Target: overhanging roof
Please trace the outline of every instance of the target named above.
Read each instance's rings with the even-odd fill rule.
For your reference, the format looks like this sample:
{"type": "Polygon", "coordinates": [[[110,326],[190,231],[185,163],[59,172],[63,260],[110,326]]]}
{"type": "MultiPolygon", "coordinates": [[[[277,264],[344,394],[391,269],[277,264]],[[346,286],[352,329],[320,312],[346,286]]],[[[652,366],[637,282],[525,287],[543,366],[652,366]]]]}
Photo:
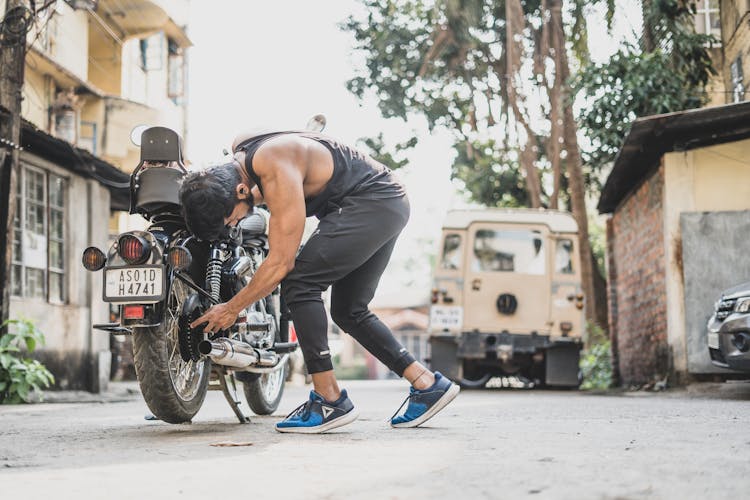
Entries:
{"type": "MultiPolygon", "coordinates": [[[[20,145],[24,150],[81,176],[94,179],[107,188],[110,192],[111,210],[129,210],[129,182],[130,176],[116,167],[85,150],[74,146],[66,141],[55,137],[39,129],[30,122],[22,120],[20,145]]],[[[0,108],[0,117],[6,120],[9,115],[5,108],[0,108]]]]}
{"type": "Polygon", "coordinates": [[[193,45],[188,37],[184,28],[177,25],[166,10],[157,2],[146,0],[130,0],[126,2],[119,0],[100,0],[97,9],[109,23],[113,24],[123,31],[126,38],[135,36],[140,37],[162,30],[180,46],[185,48],[193,45]]]}
{"type": "Polygon", "coordinates": [[[682,151],[750,138],[750,101],[739,103],[645,117],[635,120],[616,158],[611,172],[603,188],[597,208],[601,214],[612,213],[623,200],[649,175],[659,167],[661,157],[667,152],[682,151]]]}

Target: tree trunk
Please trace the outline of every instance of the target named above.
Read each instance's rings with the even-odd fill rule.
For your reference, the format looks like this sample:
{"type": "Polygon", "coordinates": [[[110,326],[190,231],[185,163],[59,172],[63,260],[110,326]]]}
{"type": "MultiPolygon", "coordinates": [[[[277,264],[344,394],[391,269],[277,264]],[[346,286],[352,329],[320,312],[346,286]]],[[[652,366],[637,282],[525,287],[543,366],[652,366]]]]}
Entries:
{"type": "Polygon", "coordinates": [[[561,85],[561,97],[563,121],[563,139],[567,155],[565,164],[568,176],[572,213],[578,225],[579,233],[579,249],[583,292],[585,296],[585,316],[588,321],[605,326],[597,316],[597,300],[594,284],[594,268],[591,256],[592,252],[589,237],[587,212],[585,202],[585,190],[581,156],[577,139],[577,127],[572,108],[572,95],[568,80],[570,74],[567,55],[564,49],[565,45],[564,31],[562,17],[562,0],[550,0],[550,21],[553,26],[554,46],[562,48],[559,52],[559,66],[555,71],[560,73],[561,85]]]}
{"type": "MultiPolygon", "coordinates": [[[[3,42],[0,46],[0,138],[4,140],[0,146],[6,150],[0,163],[0,325],[9,318],[13,223],[16,206],[16,186],[19,161],[19,151],[21,119],[22,90],[24,78],[26,43],[26,34],[31,18],[31,14],[27,7],[27,2],[20,0],[8,0],[2,26],[3,42]]],[[[4,329],[0,329],[0,335],[4,334],[4,329]]]]}
{"type": "Polygon", "coordinates": [[[641,45],[644,52],[653,52],[655,48],[655,44],[653,32],[653,28],[650,21],[651,17],[650,14],[651,4],[652,0],[642,0],[642,10],[641,8],[643,26],[642,30],[641,45]]]}
{"type": "Polygon", "coordinates": [[[526,186],[529,197],[529,201],[532,208],[541,208],[541,182],[537,167],[534,163],[537,155],[534,150],[536,137],[525,116],[522,108],[523,98],[516,90],[515,86],[521,65],[521,54],[523,50],[523,39],[522,35],[524,28],[525,20],[520,0],[506,0],[505,10],[506,14],[506,72],[505,79],[507,90],[507,95],[517,121],[521,124],[527,136],[526,141],[521,150],[520,161],[526,175],[526,186]],[[515,35],[519,35],[518,40],[515,35]]]}
{"type": "MultiPolygon", "coordinates": [[[[552,86],[547,85],[548,95],[550,102],[550,135],[547,152],[552,167],[553,177],[553,190],[550,200],[550,208],[557,209],[559,205],[559,195],[561,187],[561,146],[563,121],[561,116],[562,100],[562,73],[556,69],[552,86]]],[[[564,33],[557,33],[557,30],[562,30],[562,24],[550,23],[549,29],[544,30],[549,34],[546,38],[546,43],[552,45],[554,68],[560,68],[562,64],[561,55],[565,50],[564,42],[565,38],[564,33]]],[[[547,6],[547,1],[543,0],[542,5],[545,13],[547,6]]],[[[545,43],[544,36],[541,43],[545,43]]]]}

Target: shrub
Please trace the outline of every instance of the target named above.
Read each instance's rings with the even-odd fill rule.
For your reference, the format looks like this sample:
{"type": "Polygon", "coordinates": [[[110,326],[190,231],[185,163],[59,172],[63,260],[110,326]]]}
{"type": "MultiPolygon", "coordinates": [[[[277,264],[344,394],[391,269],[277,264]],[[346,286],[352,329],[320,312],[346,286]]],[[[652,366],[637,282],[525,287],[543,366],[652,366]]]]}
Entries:
{"type": "Polygon", "coordinates": [[[612,374],[611,343],[607,337],[606,332],[600,327],[593,324],[588,324],[588,347],[583,351],[580,364],[583,381],[580,388],[585,390],[596,389],[607,389],[611,387],[612,383],[612,374]]]}
{"type": "Polygon", "coordinates": [[[580,388],[586,390],[595,389],[606,389],[611,387],[612,381],[611,346],[609,341],[593,345],[584,352],[580,364],[583,377],[583,381],[580,388]]]}
{"type": "Polygon", "coordinates": [[[8,331],[0,337],[0,404],[15,404],[25,402],[30,402],[33,391],[38,391],[43,387],[49,387],[54,381],[54,377],[45,366],[38,361],[23,356],[23,348],[30,354],[40,345],[44,345],[44,336],[31,321],[24,319],[10,320],[3,323],[3,328],[8,331]]]}

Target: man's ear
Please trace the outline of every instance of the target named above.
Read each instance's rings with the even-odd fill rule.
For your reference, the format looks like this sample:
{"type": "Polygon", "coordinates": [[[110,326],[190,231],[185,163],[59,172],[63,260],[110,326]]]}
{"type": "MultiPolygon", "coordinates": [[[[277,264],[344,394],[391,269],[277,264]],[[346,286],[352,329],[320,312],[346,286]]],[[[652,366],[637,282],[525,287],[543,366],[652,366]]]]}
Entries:
{"type": "Polygon", "coordinates": [[[237,198],[241,200],[246,199],[251,195],[250,192],[250,188],[247,184],[243,183],[239,183],[236,188],[236,190],[237,198]]]}

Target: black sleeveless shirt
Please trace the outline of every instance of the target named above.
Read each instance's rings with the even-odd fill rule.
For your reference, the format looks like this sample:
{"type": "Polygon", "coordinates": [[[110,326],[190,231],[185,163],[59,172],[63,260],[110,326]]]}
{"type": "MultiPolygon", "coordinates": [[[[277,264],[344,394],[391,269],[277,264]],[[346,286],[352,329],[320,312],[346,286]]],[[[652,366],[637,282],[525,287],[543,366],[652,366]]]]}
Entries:
{"type": "Polygon", "coordinates": [[[339,207],[342,199],[348,196],[356,196],[377,199],[397,198],[405,195],[405,189],[396,179],[389,168],[365,154],[318,133],[308,132],[285,131],[264,133],[253,137],[239,144],[234,150],[245,152],[245,168],[250,178],[255,182],[262,194],[264,190],[260,179],[252,167],[253,156],[264,142],[279,135],[292,134],[314,140],[327,148],[333,157],[334,168],[332,176],[323,191],[316,196],[305,199],[306,215],[320,218],[339,207]]]}

